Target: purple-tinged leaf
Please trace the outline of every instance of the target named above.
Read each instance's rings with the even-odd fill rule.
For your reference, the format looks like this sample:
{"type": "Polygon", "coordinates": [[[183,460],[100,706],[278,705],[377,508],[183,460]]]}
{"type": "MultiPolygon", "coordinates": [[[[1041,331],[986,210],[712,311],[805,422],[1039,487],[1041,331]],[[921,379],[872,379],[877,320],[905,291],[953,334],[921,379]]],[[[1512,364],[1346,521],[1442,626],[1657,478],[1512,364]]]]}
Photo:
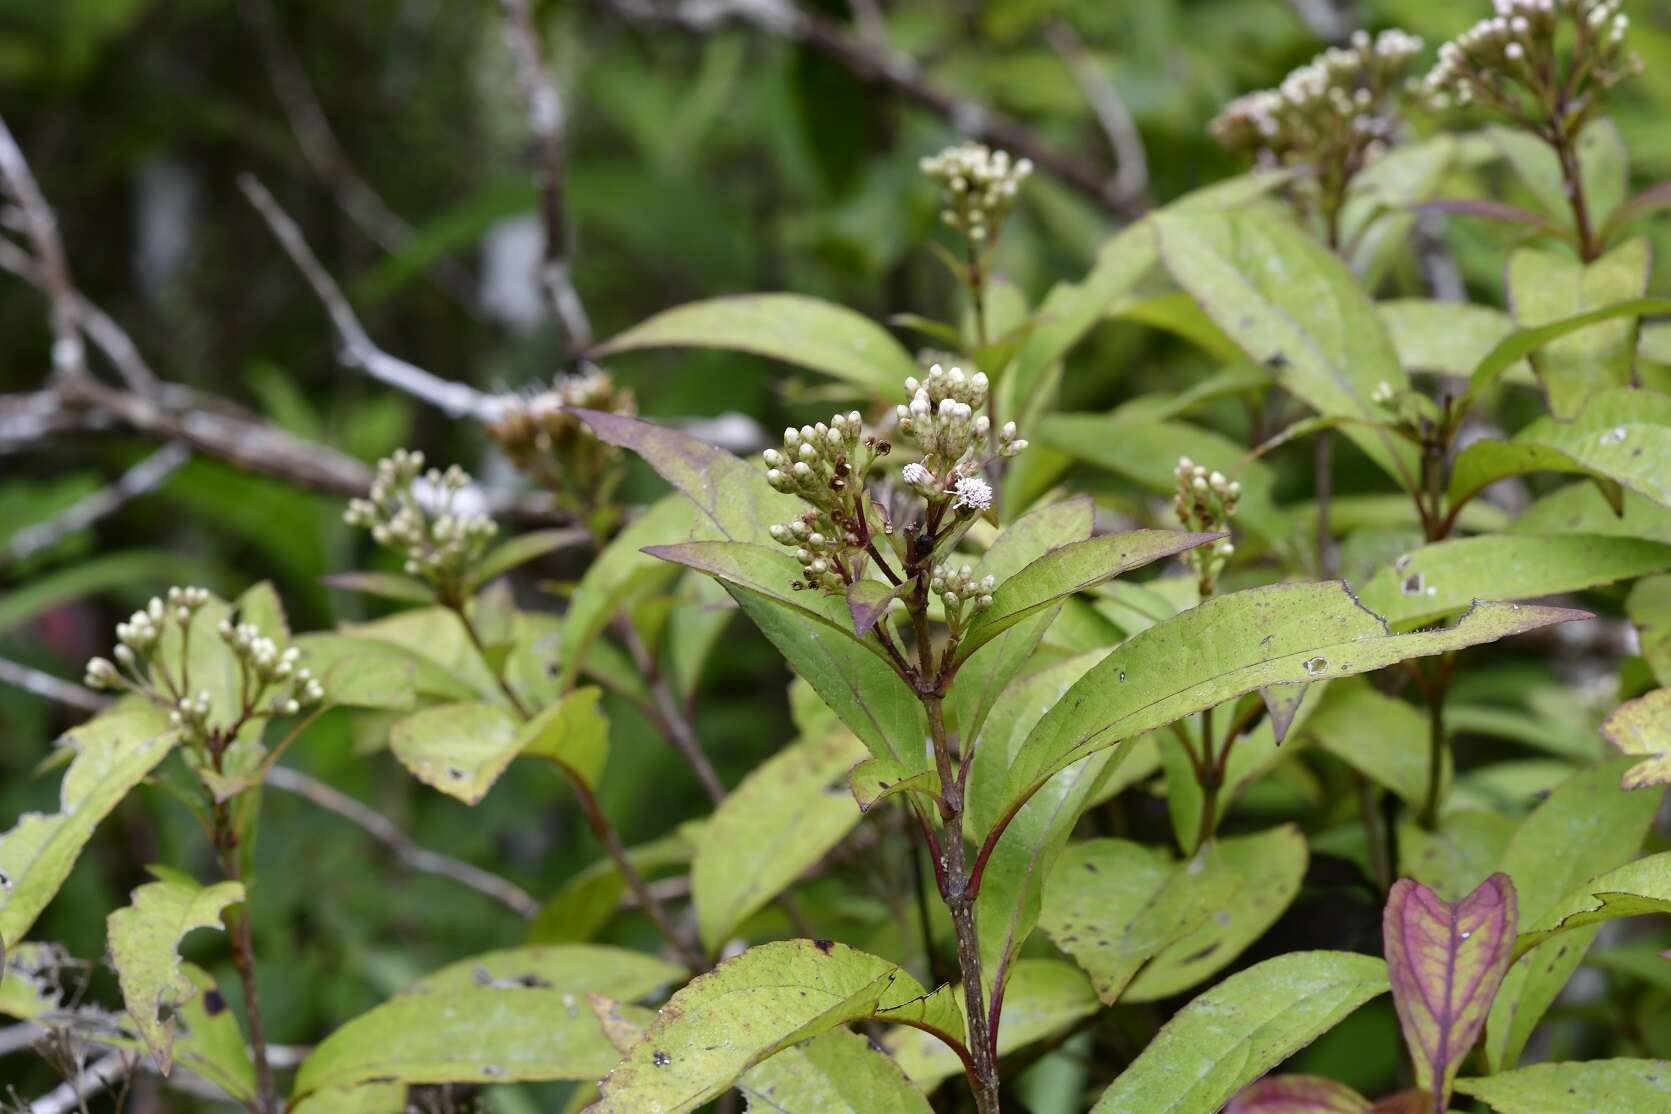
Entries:
{"type": "Polygon", "coordinates": [[[1266,708],[1271,724],[1275,742],[1279,744],[1283,742],[1304,699],[1309,686],[1302,684],[1265,686],[1259,689],[1259,694],[1266,708]]]}
{"type": "Polygon", "coordinates": [[[1517,925],[1517,896],[1511,879],[1500,872],[1489,877],[1472,894],[1453,904],[1410,878],[1400,879],[1392,888],[1384,914],[1384,944],[1395,1005],[1415,1067],[1416,1083],[1435,1095],[1432,1109],[1443,1114],[1456,1072],[1482,1030],[1491,1005],[1511,961],[1517,925]]]}
{"type": "Polygon", "coordinates": [[[865,637],[885,615],[889,607],[901,591],[900,587],[892,588],[876,580],[860,580],[849,586],[846,598],[856,634],[861,638],[865,637]]]}
{"type": "Polygon", "coordinates": [[[1441,199],[1420,204],[1413,207],[1416,212],[1480,218],[1530,226],[1552,235],[1560,235],[1560,231],[1543,216],[1507,203],[1487,200],[1453,199],[1441,199]]]}
{"type": "Polygon", "coordinates": [[[390,573],[352,571],[327,575],[320,578],[320,582],[328,587],[363,593],[402,602],[431,603],[436,599],[435,591],[426,583],[414,577],[390,573]]]}
{"type": "Polygon", "coordinates": [[[1245,1089],[1230,1102],[1222,1114],[1367,1114],[1371,1108],[1369,1101],[1347,1086],[1324,1077],[1294,1074],[1267,1076],[1245,1089]]]}
{"type": "Polygon", "coordinates": [[[1381,1100],[1372,1107],[1368,1114],[1435,1114],[1436,1109],[1443,1114],[1444,1106],[1435,1107],[1434,1095],[1424,1090],[1411,1089],[1399,1092],[1381,1100]]]}
{"type": "Polygon", "coordinates": [[[762,470],[719,448],[678,431],[633,418],[577,408],[571,412],[583,420],[603,442],[631,450],[645,460],[660,476],[688,497],[730,539],[772,546],[768,526],[794,518],[805,507],[798,500],[771,489],[762,470]]]}
{"type": "Polygon", "coordinates": [[[1667,208],[1671,208],[1671,180],[1665,180],[1644,190],[1623,203],[1613,212],[1600,237],[1606,241],[1633,221],[1667,208]]]}

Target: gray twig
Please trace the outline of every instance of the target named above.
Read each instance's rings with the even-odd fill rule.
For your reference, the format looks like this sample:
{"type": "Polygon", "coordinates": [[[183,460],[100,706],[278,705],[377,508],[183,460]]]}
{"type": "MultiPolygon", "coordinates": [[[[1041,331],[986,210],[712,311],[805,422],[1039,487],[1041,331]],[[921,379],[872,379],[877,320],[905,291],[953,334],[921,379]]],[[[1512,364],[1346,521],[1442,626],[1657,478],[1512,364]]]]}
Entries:
{"type": "Polygon", "coordinates": [[[64,538],[88,527],[118,510],[131,500],[155,490],[189,459],[190,450],[178,441],[167,444],[127,470],[114,482],[83,498],[52,519],[19,531],[0,554],[0,568],[26,559],[49,548],[64,538]]]}
{"type": "Polygon", "coordinates": [[[572,277],[572,252],[567,222],[565,161],[566,155],[566,114],[528,0],[499,0],[504,19],[506,40],[514,59],[539,164],[537,178],[541,199],[541,215],[545,240],[539,279],[555,318],[567,335],[570,350],[578,354],[591,346],[593,337],[591,323],[572,277]]]}
{"type": "MultiPolygon", "coordinates": [[[[385,252],[398,253],[411,242],[415,234],[411,225],[392,210],[356,170],[342,146],[328,118],[270,0],[240,0],[240,13],[253,30],[272,86],[305,162],[354,224],[385,252]]],[[[476,313],[475,281],[466,268],[452,258],[442,257],[431,262],[428,276],[468,313],[476,313]]]]}
{"type": "Polygon", "coordinates": [[[0,681],[56,703],[93,713],[104,710],[112,702],[106,696],[48,673],[4,658],[0,658],[0,681]]]}
{"type": "Polygon", "coordinates": [[[1119,217],[1135,217],[1143,211],[1142,205],[1115,194],[1108,170],[1048,144],[1026,125],[974,100],[953,95],[928,82],[915,60],[906,54],[857,37],[838,24],[802,10],[788,0],[607,0],[607,6],[626,22],[652,26],[672,26],[697,34],[709,34],[731,22],[739,22],[775,37],[791,41],[826,56],[860,80],[891,91],[937,115],[967,136],[1025,157],[1119,217]]]}
{"type": "Polygon", "coordinates": [[[365,371],[372,378],[434,406],[454,417],[466,416],[485,421],[494,419],[501,408],[497,399],[463,383],[443,379],[430,372],[382,350],[371,339],[339,287],[314,254],[298,226],[254,175],[246,173],[239,175],[238,184],[327,311],[343,344],[338,357],[344,365],[365,371]]]}
{"type": "Polygon", "coordinates": [[[1102,70],[1073,27],[1064,20],[1053,20],[1044,29],[1045,39],[1068,66],[1080,87],[1107,138],[1115,158],[1115,171],[1108,186],[1111,196],[1123,204],[1142,204],[1149,189],[1149,173],[1145,147],[1132,115],[1118,91],[1102,70]]]}
{"type": "Polygon", "coordinates": [[[87,372],[84,346],[80,330],[76,293],[54,214],[41,192],[25,157],[4,120],[0,118],[0,181],[18,208],[20,221],[34,246],[42,278],[42,285],[48,296],[53,334],[52,361],[55,376],[60,379],[85,377],[87,372]]]}
{"type": "Polygon", "coordinates": [[[296,795],[351,822],[388,847],[402,863],[411,869],[448,878],[493,899],[525,918],[531,918],[538,913],[541,904],[526,891],[505,879],[458,859],[422,848],[384,816],[355,799],[314,778],[288,767],[276,766],[267,773],[265,784],[296,795]]]}

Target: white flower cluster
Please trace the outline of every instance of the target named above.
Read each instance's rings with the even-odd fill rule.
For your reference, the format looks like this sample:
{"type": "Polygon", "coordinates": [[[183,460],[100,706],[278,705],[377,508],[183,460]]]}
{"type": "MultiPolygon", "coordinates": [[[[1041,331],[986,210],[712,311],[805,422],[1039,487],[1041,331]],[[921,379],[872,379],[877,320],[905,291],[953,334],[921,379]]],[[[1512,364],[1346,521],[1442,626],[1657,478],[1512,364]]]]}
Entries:
{"type": "Polygon", "coordinates": [[[1012,160],[1007,152],[972,142],[946,148],[936,154],[919,160],[920,171],[941,186],[945,205],[942,216],[944,222],[977,243],[996,241],[1003,223],[1013,208],[1020,187],[1034,170],[1029,159],[1012,160]]]}
{"type": "MultiPolygon", "coordinates": [[[[1237,511],[1242,490],[1240,482],[1228,480],[1222,473],[1196,464],[1187,456],[1180,458],[1175,470],[1176,487],[1173,508],[1178,520],[1188,529],[1205,532],[1226,531],[1237,511]]],[[[1225,537],[1209,549],[1190,550],[1189,557],[1202,575],[1215,577],[1227,559],[1235,554],[1235,549],[1230,539],[1225,537]]]]}
{"type": "Polygon", "coordinates": [[[1331,48],[1290,73],[1278,88],[1247,94],[1230,103],[1209,126],[1212,133],[1227,149],[1252,154],[1265,163],[1314,166],[1321,175],[1346,162],[1353,173],[1380,149],[1391,130],[1394,94],[1402,87],[1411,64],[1424,45],[1420,39],[1395,28],[1371,37],[1367,32],[1357,31],[1348,47],[1331,48]]]}
{"type": "Polygon", "coordinates": [[[948,562],[937,565],[931,572],[930,590],[941,598],[949,622],[955,628],[965,605],[972,605],[976,613],[992,605],[996,582],[994,575],[987,575],[977,580],[970,565],[955,566],[948,562]]]}
{"type": "Polygon", "coordinates": [[[865,506],[864,478],[875,459],[891,450],[887,443],[865,437],[861,414],[854,412],[833,415],[829,422],[785,429],[782,448],[764,451],[768,482],[775,490],[797,496],[813,508],[793,522],[771,526],[772,538],[793,549],[803,568],[803,577],[794,586],[841,592],[861,574],[869,532],[865,506]]]}
{"type": "Polygon", "coordinates": [[[470,476],[457,466],[424,471],[424,454],[401,449],[380,462],[368,498],[351,500],[343,519],[350,525],[369,528],[376,543],[405,556],[404,570],[410,575],[422,577],[445,590],[455,589],[498,531],[497,523],[479,508],[480,499],[470,476]]]}
{"type": "MultiPolygon", "coordinates": [[[[189,742],[203,743],[211,734],[212,695],[206,689],[190,692],[190,637],[193,618],[211,598],[206,589],[195,587],[172,587],[163,599],[155,597],[116,628],[115,662],[97,656],[88,662],[83,683],[94,689],[126,688],[170,709],[170,723],[186,732],[189,742]],[[176,658],[179,671],[175,676],[157,653],[171,624],[180,633],[169,655],[176,658]]],[[[299,665],[300,651],[294,647],[282,649],[253,625],[222,620],[217,630],[238,664],[242,680],[239,689],[243,703],[238,709],[226,709],[225,734],[229,739],[252,714],[293,714],[324,699],[323,688],[307,669],[299,665]]]]}
{"type": "Polygon", "coordinates": [[[1572,24],[1573,72],[1603,90],[1640,69],[1639,61],[1626,53],[1624,45],[1630,19],[1621,12],[1622,0],[1495,0],[1495,12],[1440,48],[1438,61],[1422,83],[1424,93],[1435,108],[1487,103],[1516,115],[1522,110],[1512,91],[1518,87],[1536,104],[1549,90],[1565,89],[1566,103],[1587,105],[1591,99],[1584,88],[1567,88],[1568,75],[1561,73],[1557,37],[1564,19],[1572,24]]]}
{"type": "Polygon", "coordinates": [[[557,456],[559,464],[573,468],[579,463],[571,458],[576,451],[587,451],[605,460],[619,457],[619,449],[598,441],[590,428],[570,411],[578,408],[630,416],[638,413],[634,392],[618,386],[611,375],[600,368],[593,368],[585,372],[558,377],[551,387],[531,394],[501,398],[499,416],[487,425],[488,430],[517,467],[530,472],[537,456],[557,456]]]}
{"type": "MultiPolygon", "coordinates": [[[[961,368],[933,364],[923,379],[908,377],[904,384],[911,401],[895,408],[900,430],[921,448],[928,471],[941,481],[937,486],[948,492],[956,486],[955,473],[968,474],[983,461],[978,458],[989,449],[991,422],[986,413],[990,382],[983,372],[966,375],[961,368]]],[[[1027,448],[1027,441],[1018,438],[1014,422],[1008,422],[998,432],[996,456],[1012,457],[1027,448]]]]}

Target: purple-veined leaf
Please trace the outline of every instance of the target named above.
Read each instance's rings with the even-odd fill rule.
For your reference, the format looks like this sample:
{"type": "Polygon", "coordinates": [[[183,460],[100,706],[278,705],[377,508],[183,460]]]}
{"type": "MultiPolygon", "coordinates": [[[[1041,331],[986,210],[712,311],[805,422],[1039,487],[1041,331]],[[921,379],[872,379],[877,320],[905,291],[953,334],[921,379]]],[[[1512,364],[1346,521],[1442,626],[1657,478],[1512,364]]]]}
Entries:
{"type": "Polygon", "coordinates": [[[1224,1110],[1223,1114],[1366,1114],[1371,1108],[1369,1101],[1348,1086],[1320,1076],[1292,1074],[1267,1076],[1240,1092],[1224,1110]]]}
{"type": "Polygon", "coordinates": [[[1506,873],[1493,875],[1459,903],[1446,902],[1430,889],[1410,879],[1399,879],[1390,893],[1383,920],[1385,950],[1395,1005],[1414,1064],[1418,1087],[1437,1093],[1434,1109],[1442,1114],[1459,1065],[1478,1037],[1512,957],[1517,921],[1517,901],[1514,885],[1506,873]]]}

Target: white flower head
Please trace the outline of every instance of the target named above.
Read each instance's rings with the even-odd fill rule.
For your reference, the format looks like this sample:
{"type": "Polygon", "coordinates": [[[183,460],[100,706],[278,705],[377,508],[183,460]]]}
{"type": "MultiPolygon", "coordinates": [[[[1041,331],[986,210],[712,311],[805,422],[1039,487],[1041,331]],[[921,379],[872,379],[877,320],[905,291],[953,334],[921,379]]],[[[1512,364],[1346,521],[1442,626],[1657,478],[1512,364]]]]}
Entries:
{"type": "Polygon", "coordinates": [[[920,493],[927,495],[932,494],[938,487],[938,481],[932,472],[920,462],[913,462],[905,465],[901,472],[904,482],[920,493]]]}
{"type": "Polygon", "coordinates": [[[960,477],[955,486],[954,509],[968,509],[981,514],[990,508],[993,497],[992,489],[985,479],[979,476],[960,477]]]}

